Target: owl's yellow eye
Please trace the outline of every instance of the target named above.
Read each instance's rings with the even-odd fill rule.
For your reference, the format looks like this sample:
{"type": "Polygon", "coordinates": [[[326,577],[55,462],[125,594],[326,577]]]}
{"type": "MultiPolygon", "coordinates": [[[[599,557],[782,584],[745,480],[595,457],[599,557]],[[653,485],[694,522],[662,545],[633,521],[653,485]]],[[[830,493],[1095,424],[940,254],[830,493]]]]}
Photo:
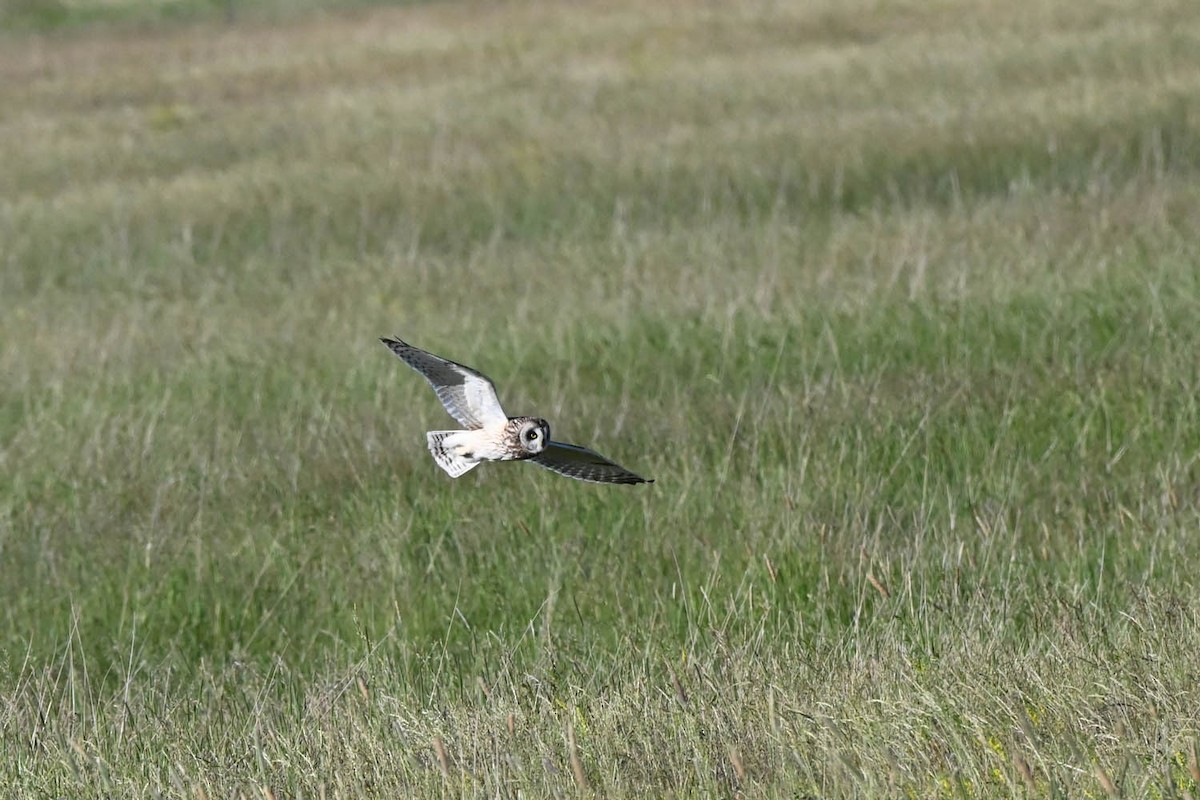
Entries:
{"type": "Polygon", "coordinates": [[[535,441],[538,437],[538,432],[535,430],[529,430],[526,435],[526,439],[529,441],[535,441]]]}

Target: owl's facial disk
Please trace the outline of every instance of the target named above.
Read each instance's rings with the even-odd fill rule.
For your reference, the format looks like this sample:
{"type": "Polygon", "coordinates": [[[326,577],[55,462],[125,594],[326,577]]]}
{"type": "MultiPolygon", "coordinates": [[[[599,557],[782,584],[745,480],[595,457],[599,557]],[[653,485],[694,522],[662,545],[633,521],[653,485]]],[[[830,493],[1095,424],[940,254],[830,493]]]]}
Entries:
{"type": "Polygon", "coordinates": [[[518,434],[521,447],[531,455],[535,455],[543,451],[549,442],[550,436],[549,425],[545,420],[537,418],[529,418],[520,426],[518,434]]]}

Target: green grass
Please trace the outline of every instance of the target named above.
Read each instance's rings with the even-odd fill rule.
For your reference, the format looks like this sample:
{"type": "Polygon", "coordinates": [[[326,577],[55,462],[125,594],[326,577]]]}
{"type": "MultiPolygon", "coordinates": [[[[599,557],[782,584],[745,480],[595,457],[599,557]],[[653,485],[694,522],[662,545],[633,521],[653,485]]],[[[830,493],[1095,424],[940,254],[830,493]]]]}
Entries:
{"type": "Polygon", "coordinates": [[[449,3],[345,13],[296,13],[162,26],[156,4],[115,3],[95,28],[77,15],[61,34],[7,32],[0,55],[0,780],[15,797],[1160,797],[1200,797],[1200,580],[1200,112],[1200,6],[1184,2],[710,3],[449,3]],[[525,465],[487,466],[451,482],[425,453],[423,431],[449,424],[426,385],[376,341],[389,333],[474,366],[496,379],[508,410],[544,414],[562,439],[589,444],[658,482],[634,489],[577,484],[525,465]]]}
{"type": "Polygon", "coordinates": [[[334,10],[354,10],[385,5],[397,6],[418,4],[429,0],[4,0],[0,5],[0,38],[7,33],[22,35],[34,33],[87,32],[91,29],[106,27],[113,30],[153,27],[161,28],[166,25],[221,21],[231,24],[250,20],[258,23],[285,20],[301,12],[314,12],[334,10]]]}

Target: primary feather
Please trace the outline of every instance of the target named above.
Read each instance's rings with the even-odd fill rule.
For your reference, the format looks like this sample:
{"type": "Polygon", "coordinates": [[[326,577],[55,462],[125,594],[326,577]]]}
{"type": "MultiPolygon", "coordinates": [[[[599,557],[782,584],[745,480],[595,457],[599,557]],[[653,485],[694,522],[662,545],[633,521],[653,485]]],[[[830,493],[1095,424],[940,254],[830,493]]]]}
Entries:
{"type": "Polygon", "coordinates": [[[476,429],[495,424],[502,424],[508,419],[499,401],[492,381],[478,371],[412,346],[399,339],[380,338],[382,342],[398,356],[427,380],[450,415],[461,424],[470,429],[476,429]]]}
{"type": "Polygon", "coordinates": [[[545,450],[529,459],[533,463],[562,475],[584,481],[600,483],[629,484],[652,483],[653,479],[645,479],[592,450],[575,445],[551,441],[545,450]]]}

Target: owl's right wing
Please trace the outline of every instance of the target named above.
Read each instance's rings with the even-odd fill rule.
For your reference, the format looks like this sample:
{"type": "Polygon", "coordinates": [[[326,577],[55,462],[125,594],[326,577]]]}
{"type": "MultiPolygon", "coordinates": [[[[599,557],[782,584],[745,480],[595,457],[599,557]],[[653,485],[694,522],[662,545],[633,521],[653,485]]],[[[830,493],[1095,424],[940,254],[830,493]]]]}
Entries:
{"type": "Polygon", "coordinates": [[[399,339],[380,338],[395,354],[427,380],[450,415],[467,429],[474,429],[505,423],[508,419],[499,402],[493,382],[478,371],[415,347],[399,339]]]}
{"type": "Polygon", "coordinates": [[[629,484],[652,483],[654,479],[645,479],[626,469],[592,450],[575,445],[551,441],[543,451],[527,460],[547,469],[568,477],[587,482],[618,484],[629,484]]]}

